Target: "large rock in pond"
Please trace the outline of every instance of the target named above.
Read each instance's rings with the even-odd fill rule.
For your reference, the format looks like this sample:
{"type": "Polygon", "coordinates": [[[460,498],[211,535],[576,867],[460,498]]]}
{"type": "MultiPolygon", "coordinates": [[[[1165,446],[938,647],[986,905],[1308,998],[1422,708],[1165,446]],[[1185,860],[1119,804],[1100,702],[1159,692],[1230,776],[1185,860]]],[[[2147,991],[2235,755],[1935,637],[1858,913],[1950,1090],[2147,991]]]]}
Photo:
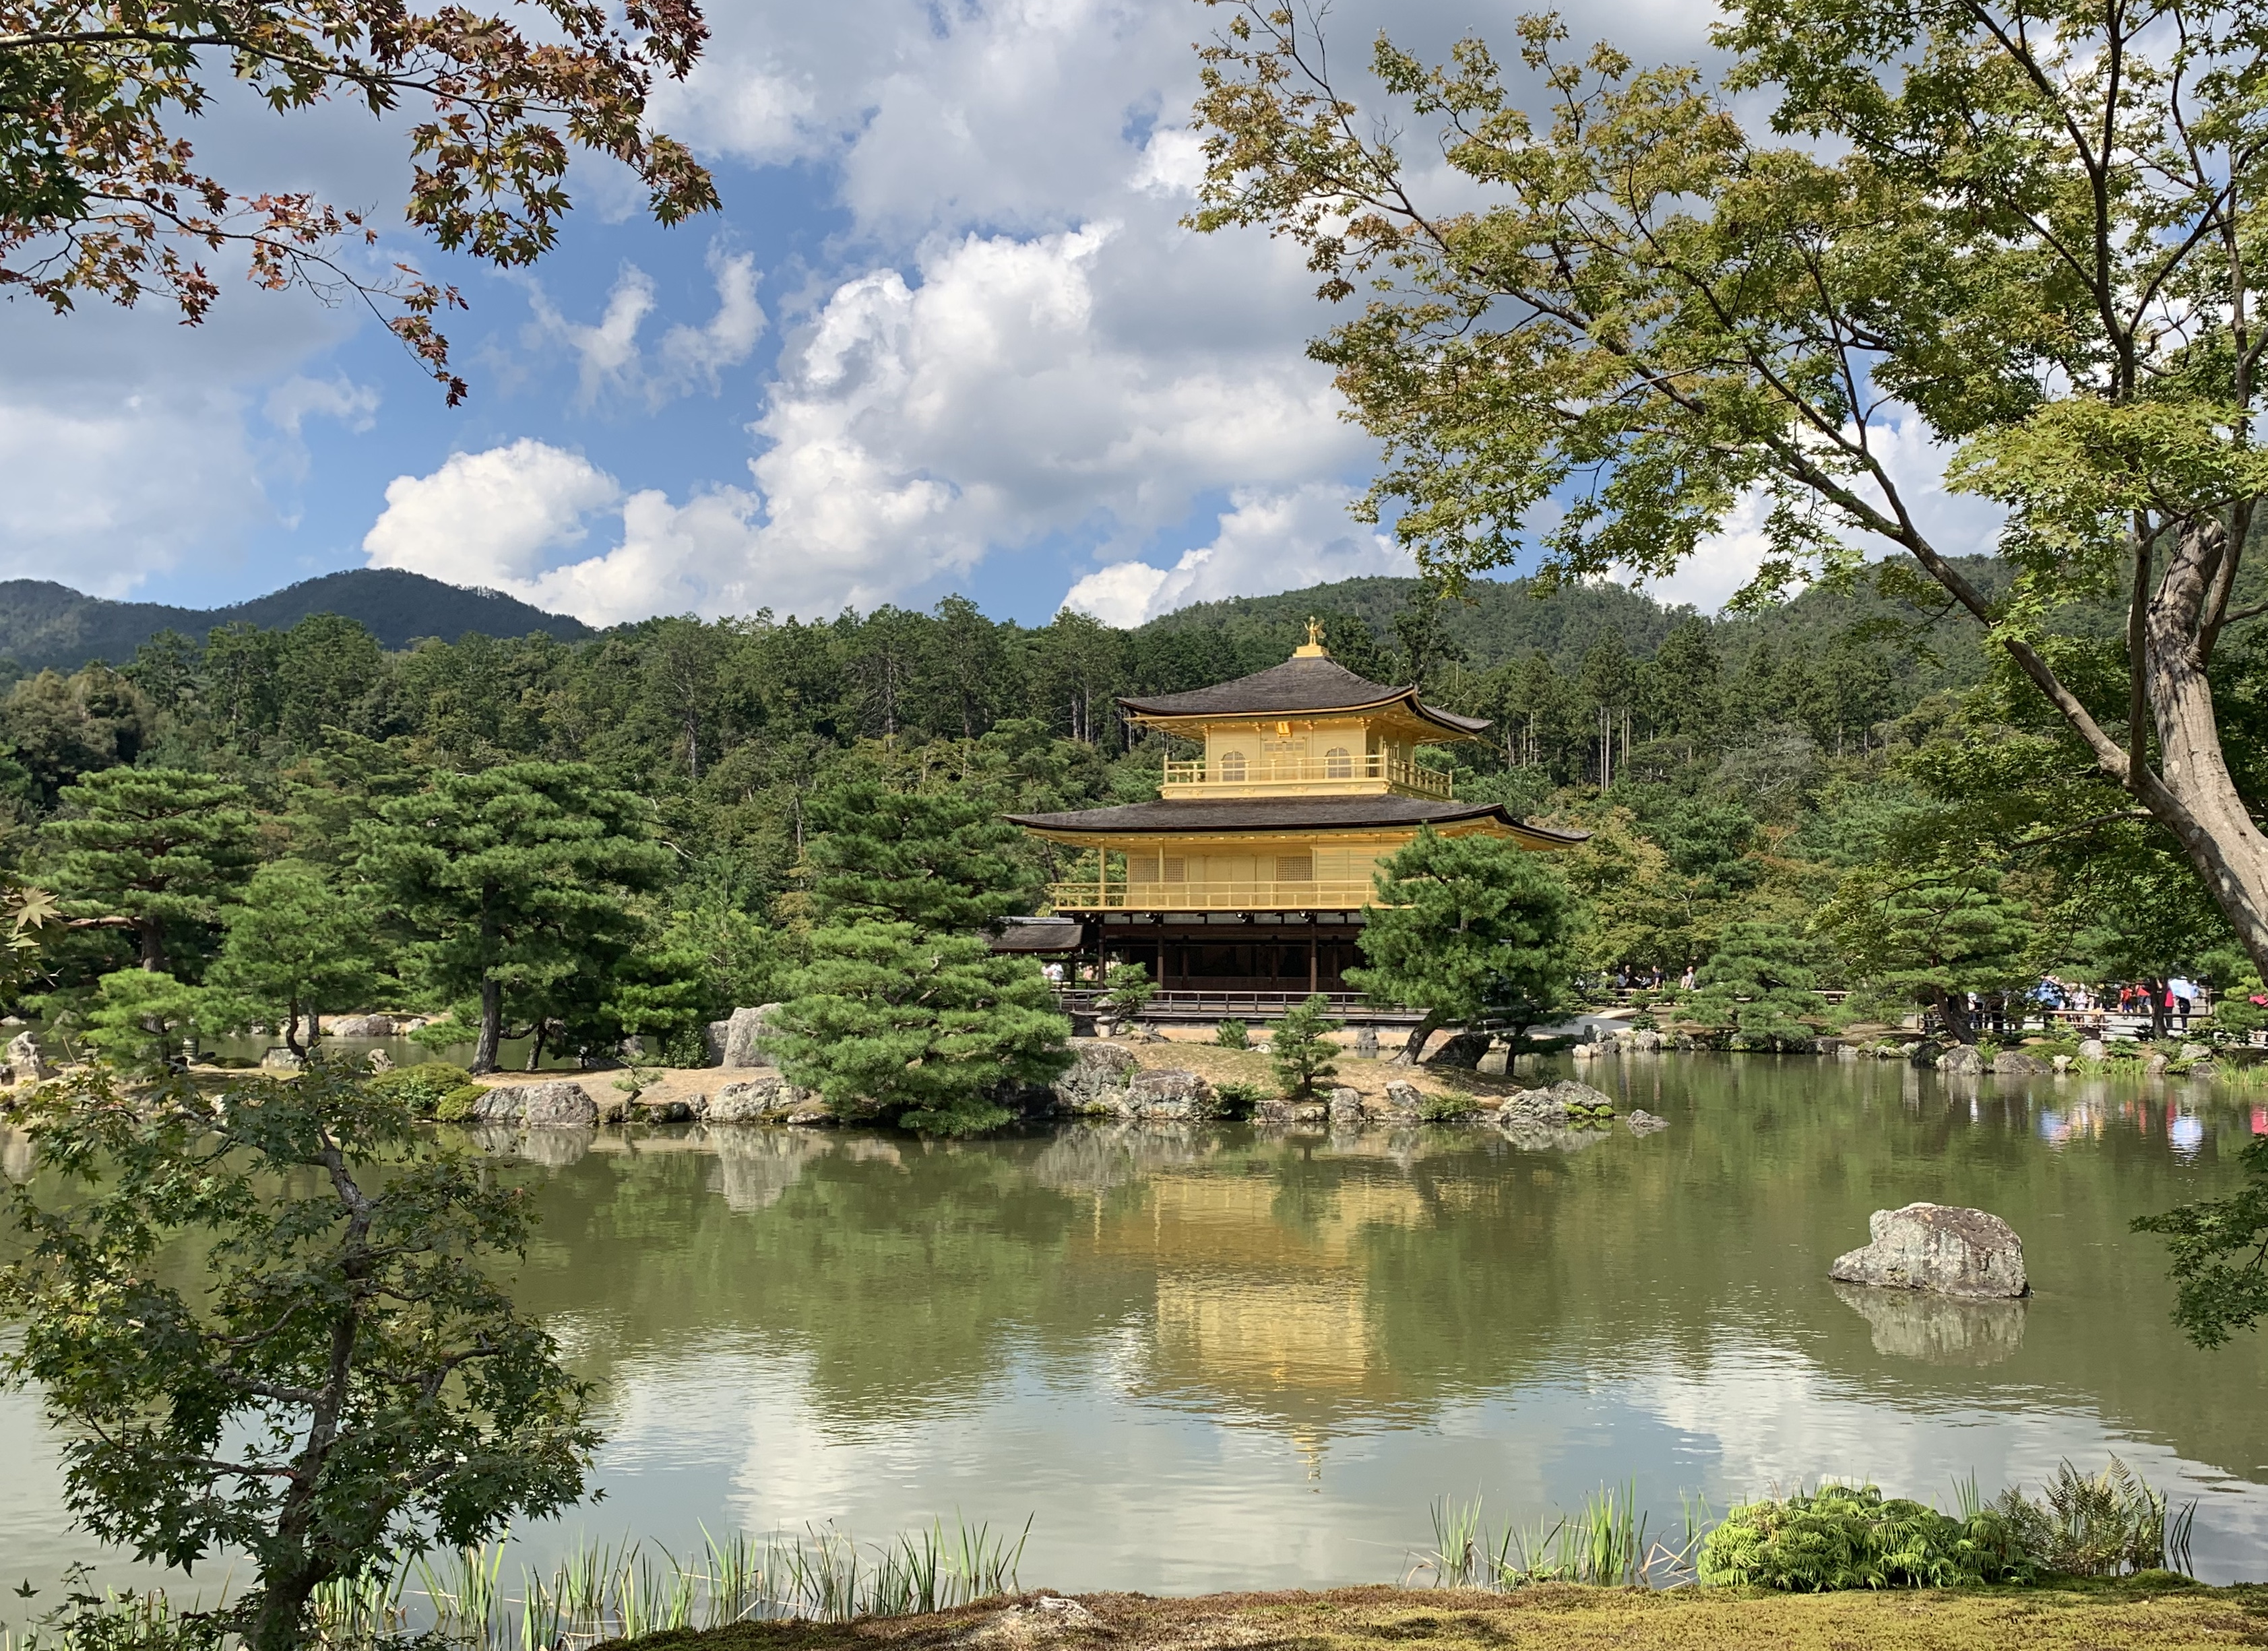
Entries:
{"type": "Polygon", "coordinates": [[[1193,1121],[1212,1117],[1218,1109],[1211,1086],[1203,1076],[1192,1071],[1160,1070],[1139,1072],[1127,1085],[1121,1110],[1127,1116],[1143,1121],[1193,1121]]]}
{"type": "Polygon", "coordinates": [[[706,1040],[711,1064],[728,1068],[760,1068],[772,1065],[770,1058],[758,1047],[758,1039],[767,1029],[767,1017],[780,1006],[771,1004],[750,1008],[736,1008],[728,1019],[707,1024],[706,1040]]]}
{"type": "Polygon", "coordinates": [[[598,1123],[600,1107],[580,1083],[571,1080],[557,1080],[530,1083],[492,1086],[473,1106],[471,1119],[481,1123],[513,1123],[527,1128],[592,1128],[598,1123]]]}
{"type": "Polygon", "coordinates": [[[2080,1059],[2096,1060],[2102,1060],[2107,1057],[2107,1046],[2102,1038],[2089,1038],[2080,1041],[2078,1051],[2080,1059]]]}
{"type": "Polygon", "coordinates": [[[1497,1110],[1497,1117],[1503,1122],[1558,1126],[1572,1119],[1610,1119],[1616,1110],[1612,1097],[1598,1089],[1572,1079],[1561,1080],[1546,1088],[1520,1091],[1506,1100],[1497,1110]]]}
{"type": "Polygon", "coordinates": [[[1948,1048],[1936,1062],[1939,1069],[1950,1075],[1976,1075],[1983,1071],[1984,1063],[1980,1051],[1971,1045],[1961,1044],[1948,1048]]]}
{"type": "Polygon", "coordinates": [[[1996,1076],[2023,1076],[2045,1075],[2054,1069],[2051,1062],[2020,1050],[2002,1050],[1994,1056],[1991,1069],[1996,1076]]]}
{"type": "Polygon", "coordinates": [[[1051,1086],[1063,1109],[1072,1113],[1116,1112],[1122,1108],[1130,1083],[1141,1068],[1138,1060],[1130,1051],[1110,1043],[1075,1041],[1071,1046],[1074,1062],[1051,1086]]]}
{"type": "Polygon", "coordinates": [[[2010,1227],[1996,1215],[1977,1209],[1918,1202],[1896,1209],[1875,1211],[1870,1218],[1870,1244],[1836,1258],[1829,1275],[1836,1281],[1983,1299],[2021,1297],[2029,1288],[2021,1241],[2010,1227]]]}

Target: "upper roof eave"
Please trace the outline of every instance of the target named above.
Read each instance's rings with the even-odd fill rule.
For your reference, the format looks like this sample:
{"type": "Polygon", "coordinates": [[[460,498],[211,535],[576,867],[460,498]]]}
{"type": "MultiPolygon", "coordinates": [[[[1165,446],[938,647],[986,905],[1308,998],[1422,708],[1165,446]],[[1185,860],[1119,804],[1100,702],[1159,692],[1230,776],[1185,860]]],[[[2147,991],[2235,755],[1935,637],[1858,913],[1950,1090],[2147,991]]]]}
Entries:
{"type": "Polygon", "coordinates": [[[1199,722],[1233,718],[1301,717],[1403,708],[1417,718],[1458,737],[1475,737],[1491,726],[1488,720],[1469,717],[1423,704],[1416,685],[1395,686],[1371,682],[1327,657],[1297,658],[1226,683],[1178,693],[1143,698],[1122,696],[1116,702],[1136,720],[1152,722],[1199,722]]]}

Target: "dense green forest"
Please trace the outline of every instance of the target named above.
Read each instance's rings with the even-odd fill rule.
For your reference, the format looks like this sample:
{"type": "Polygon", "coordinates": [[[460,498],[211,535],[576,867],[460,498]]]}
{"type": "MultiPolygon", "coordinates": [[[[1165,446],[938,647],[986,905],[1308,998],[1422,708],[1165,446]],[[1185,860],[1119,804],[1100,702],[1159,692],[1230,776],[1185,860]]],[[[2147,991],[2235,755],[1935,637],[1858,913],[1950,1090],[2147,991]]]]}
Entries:
{"type": "Polygon", "coordinates": [[[359,569],[318,576],[233,605],[204,610],[91,597],[50,580],[0,580],[0,676],[7,679],[47,667],[69,671],[97,660],[121,664],[147,640],[168,629],[200,642],[217,627],[245,625],[280,629],[321,613],[357,620],[387,647],[401,648],[427,635],[456,636],[471,630],[502,636],[541,632],[571,641],[592,635],[590,627],[570,617],[549,613],[497,591],[462,588],[400,569],[359,569]]]}
{"type": "MultiPolygon", "coordinates": [[[[201,641],[160,633],[121,663],[21,678],[0,701],[7,869],[60,898],[78,925],[52,948],[40,1007],[124,1031],[210,1022],[194,994],[226,987],[239,1019],[377,1006],[486,1012],[492,1037],[543,1027],[559,1049],[644,1029],[681,1043],[697,1020],[772,996],[806,947],[812,837],[851,789],[966,797],[991,810],[1060,808],[1152,796],[1167,742],[1129,731],[1114,697],[1192,688],[1280,663],[1318,615],[1336,658],[1495,723],[1486,739],[1438,750],[1459,794],[1594,834],[1560,865],[1580,903],[1586,970],[1714,970],[1744,996],[1846,986],[1881,1009],[2022,990],[2048,972],[2082,980],[2250,977],[2192,876],[1982,652],[1973,629],[1877,590],[1812,591],[1764,613],[1708,619],[1616,586],[1475,583],[1461,598],[1410,581],[1366,580],[1190,608],[1125,632],[1068,612],[1039,628],[991,621],[963,598],[824,620],[659,619],[585,639],[468,635],[389,651],[361,624],[319,613],[285,628],[223,625],[201,641]],[[495,859],[483,908],[449,882],[482,854],[495,859]],[[543,889],[573,887],[580,905],[545,909],[543,889]],[[261,968],[300,945],[305,965],[261,968]]],[[[2229,651],[2222,701],[2234,758],[2257,761],[2260,671],[2250,652],[2229,651]]],[[[1035,900],[1053,849],[1018,841],[1023,899],[1035,900]]],[[[2116,626],[2067,627],[2116,679],[2116,626]]]]}

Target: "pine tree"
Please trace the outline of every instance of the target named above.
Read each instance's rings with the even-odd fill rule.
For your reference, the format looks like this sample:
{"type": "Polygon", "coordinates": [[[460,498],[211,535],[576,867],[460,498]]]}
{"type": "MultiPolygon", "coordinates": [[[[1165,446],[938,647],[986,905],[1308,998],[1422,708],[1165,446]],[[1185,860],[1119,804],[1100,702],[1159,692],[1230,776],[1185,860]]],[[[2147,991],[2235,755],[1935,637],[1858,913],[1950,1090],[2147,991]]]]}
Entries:
{"type": "Polygon", "coordinates": [[[1366,965],[1346,972],[1348,980],[1376,1001],[1426,1011],[1397,1060],[1414,1063],[1433,1033],[1445,1025],[1506,1027],[1517,1037],[1554,1010],[1565,992],[1572,971],[1570,897],[1565,884],[1540,856],[1507,840],[1477,836],[1446,837],[1427,829],[1381,865],[1376,877],[1381,903],[1370,910],[1360,943],[1366,965]]]}
{"type": "Polygon", "coordinates": [[[962,796],[905,796],[860,783],[814,803],[813,818],[825,831],[811,846],[812,902],[819,923],[809,936],[809,962],[790,979],[790,999],[776,1014],[768,1044],[790,1080],[820,1091],[839,1116],[883,1120],[927,1134],[964,1134],[998,1126],[1011,1116],[998,1097],[1011,1085],[1046,1082],[1070,1063],[1064,1045],[1070,1031],[1034,960],[991,952],[983,928],[1029,902],[1031,871],[1010,853],[1017,836],[980,801],[962,796]]]}
{"type": "Polygon", "coordinates": [[[218,1031],[231,1016],[225,1002],[218,994],[180,980],[165,972],[122,968],[102,977],[91,998],[73,1006],[72,1011],[81,1021],[86,1043],[112,1062],[129,1070],[146,1071],[178,1068],[199,1033],[218,1031]]]}
{"type": "Polygon", "coordinates": [[[244,901],[226,914],[227,936],[210,974],[211,983],[265,1020],[281,1024],[285,1042],[294,1054],[305,1054],[299,1031],[308,1017],[364,1005],[376,984],[376,950],[372,914],[366,900],[336,888],[317,866],[281,860],[261,868],[245,890],[244,901]]]}
{"type": "Polygon", "coordinates": [[[244,787],[215,776],[182,769],[114,767],[85,776],[60,792],[68,811],[42,831],[52,858],[48,876],[72,917],[133,929],[144,971],[168,972],[173,951],[192,928],[217,925],[251,874],[257,857],[254,818],[244,787]]]}
{"type": "Polygon", "coordinates": [[[2037,979],[2037,970],[2026,953],[2036,935],[2026,908],[2003,893],[1999,875],[1987,864],[1965,868],[1928,867],[1911,870],[1869,866],[1846,875],[1823,917],[1854,975],[1880,990],[1933,1008],[1947,1036],[1962,1043],[1974,1042],[1977,1029],[1968,995],[2007,990],[2037,979]]]}
{"type": "Polygon", "coordinates": [[[598,997],[608,960],[625,956],[643,928],[630,900],[662,884],[673,866],[669,851],[649,836],[647,807],[635,796],[606,786],[588,766],[531,762],[437,778],[423,793],[389,802],[361,830],[361,870],[409,936],[410,962],[431,987],[449,1001],[477,996],[482,1012],[473,1071],[494,1071],[510,1006],[534,1022],[549,1017],[565,997],[598,997]]]}
{"type": "Polygon", "coordinates": [[[1811,961],[1811,949],[1799,935],[1781,925],[1737,922],[1727,928],[1716,951],[1696,975],[1697,991],[1682,1005],[1687,1014],[1702,1024],[1727,1036],[1733,1047],[1742,1049],[1786,1049],[1803,1044],[1815,1034],[1808,1020],[1822,1015],[1827,1004],[1815,989],[1817,976],[1811,961]]]}
{"type": "Polygon", "coordinates": [[[1318,993],[1287,1011],[1271,1036],[1270,1056],[1276,1075],[1286,1099],[1309,1098],[1318,1081],[1336,1075],[1332,1058],[1336,1049],[1327,1036],[1342,1024],[1329,1017],[1329,998],[1318,993]]]}
{"type": "Polygon", "coordinates": [[[807,810],[808,828],[817,834],[806,850],[814,910],[823,921],[891,920],[946,932],[973,931],[1031,908],[1039,889],[1021,833],[1002,821],[984,800],[961,794],[897,793],[873,781],[858,781],[814,798],[807,810]]]}

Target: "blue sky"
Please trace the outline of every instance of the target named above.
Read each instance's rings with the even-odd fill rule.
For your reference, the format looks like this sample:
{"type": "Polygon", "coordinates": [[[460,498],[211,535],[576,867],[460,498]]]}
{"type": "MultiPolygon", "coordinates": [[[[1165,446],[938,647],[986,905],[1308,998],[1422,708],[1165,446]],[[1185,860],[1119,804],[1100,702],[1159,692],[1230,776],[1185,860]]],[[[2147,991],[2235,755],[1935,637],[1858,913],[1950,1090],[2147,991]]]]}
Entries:
{"type": "MultiPolygon", "coordinates": [[[[655,123],[691,143],[717,174],[725,209],[670,231],[644,221],[618,168],[578,166],[576,210],[552,256],[510,275],[451,260],[400,232],[386,249],[460,285],[471,307],[448,327],[472,399],[454,411],[368,316],[231,285],[209,326],[188,331],[157,306],[53,317],[18,300],[0,315],[0,576],[53,578],[100,594],[213,605],[335,569],[382,564],[497,588],[602,625],[660,612],[828,613],[966,592],[993,614],[1042,623],[1066,601],[1125,625],[1186,602],[1408,568],[1395,549],[1344,513],[1373,457],[1301,346],[1330,321],[1294,248],[1252,232],[1198,238],[1178,226],[1201,164],[1185,117],[1197,82],[1192,42],[1222,17],[1183,0],[865,1],[831,6],[738,0],[709,7],[715,40],[696,76],[655,99],[655,123]]],[[[399,138],[345,108],[282,120],[229,99],[186,131],[210,165],[246,188],[315,187],[340,203],[394,210],[407,191],[399,138]]],[[[1330,16],[1342,61],[1356,60],[1381,22],[1424,50],[1468,29],[1505,35],[1519,6],[1407,0],[1342,7],[1330,16]]],[[[1710,9],[1682,0],[1607,0],[1581,20],[1667,56],[1697,54],[1710,9]]],[[[1754,563],[1754,535],[1740,525],[1662,596],[1714,606],[1754,563]]]]}

